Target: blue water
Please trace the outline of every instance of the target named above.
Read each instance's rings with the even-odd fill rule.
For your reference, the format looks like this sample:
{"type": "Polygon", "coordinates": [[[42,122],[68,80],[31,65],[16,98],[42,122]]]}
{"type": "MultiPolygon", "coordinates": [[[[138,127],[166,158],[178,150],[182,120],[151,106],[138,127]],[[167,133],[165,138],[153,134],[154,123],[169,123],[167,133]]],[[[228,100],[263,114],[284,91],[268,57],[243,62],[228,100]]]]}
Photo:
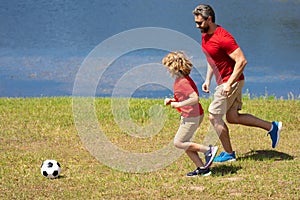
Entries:
{"type": "MultiPolygon", "coordinates": [[[[107,0],[95,1],[48,1],[44,0],[36,1],[31,0],[25,1],[12,0],[8,1],[1,0],[0,5],[0,21],[1,25],[0,38],[0,97],[29,97],[52,96],[71,96],[75,79],[82,63],[93,49],[102,42],[122,32],[136,28],[149,27],[161,27],[177,31],[190,37],[200,43],[201,34],[195,27],[191,12],[198,2],[181,0],[153,0],[149,1],[127,0],[112,1],[107,0]]],[[[273,96],[287,98],[299,98],[300,88],[299,54],[300,50],[300,0],[264,0],[242,1],[234,0],[220,1],[200,1],[211,4],[215,9],[218,23],[232,33],[243,50],[249,62],[245,70],[246,82],[243,92],[248,92],[253,96],[273,96]]],[[[122,76],[138,65],[150,63],[159,63],[166,52],[159,49],[141,49],[122,55],[110,64],[100,78],[95,96],[111,96],[115,85],[122,76]]],[[[146,97],[151,98],[168,96],[172,93],[170,89],[160,85],[143,85],[134,92],[133,97],[146,97]]],[[[200,89],[203,79],[203,72],[193,71],[192,76],[200,89]]],[[[106,55],[100,55],[104,60],[106,55]]],[[[198,55],[202,54],[201,48],[198,55]]]]}

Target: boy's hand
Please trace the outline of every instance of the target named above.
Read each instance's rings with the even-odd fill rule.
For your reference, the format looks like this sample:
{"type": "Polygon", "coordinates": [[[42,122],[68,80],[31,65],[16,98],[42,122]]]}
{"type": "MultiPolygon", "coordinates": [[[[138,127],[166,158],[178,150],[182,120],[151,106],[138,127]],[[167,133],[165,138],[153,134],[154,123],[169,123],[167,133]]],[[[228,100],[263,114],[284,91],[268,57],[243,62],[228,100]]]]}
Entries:
{"type": "Polygon", "coordinates": [[[174,108],[179,108],[180,107],[180,103],[178,102],[171,102],[171,107],[174,108]]]}
{"type": "Polygon", "coordinates": [[[170,102],[175,102],[175,99],[165,98],[164,103],[164,105],[169,105],[172,103],[170,102]]]}

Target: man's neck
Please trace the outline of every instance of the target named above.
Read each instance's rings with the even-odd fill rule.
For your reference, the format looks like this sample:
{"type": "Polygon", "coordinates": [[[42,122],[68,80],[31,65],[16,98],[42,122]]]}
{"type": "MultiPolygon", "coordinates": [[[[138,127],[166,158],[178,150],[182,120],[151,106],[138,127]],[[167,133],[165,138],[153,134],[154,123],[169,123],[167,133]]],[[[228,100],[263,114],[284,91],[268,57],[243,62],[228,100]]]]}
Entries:
{"type": "Polygon", "coordinates": [[[217,27],[217,24],[213,23],[210,27],[207,33],[207,34],[211,34],[210,35],[214,33],[217,27]]]}

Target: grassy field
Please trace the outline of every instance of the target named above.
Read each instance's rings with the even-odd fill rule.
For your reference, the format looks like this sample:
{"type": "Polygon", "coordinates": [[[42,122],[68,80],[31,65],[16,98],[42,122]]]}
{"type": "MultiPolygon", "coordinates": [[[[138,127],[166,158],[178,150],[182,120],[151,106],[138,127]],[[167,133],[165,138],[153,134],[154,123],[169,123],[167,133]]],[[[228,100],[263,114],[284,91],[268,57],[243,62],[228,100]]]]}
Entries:
{"type": "MultiPolygon", "coordinates": [[[[262,129],[233,125],[229,125],[233,147],[236,151],[238,158],[236,162],[212,165],[212,176],[188,178],[184,175],[195,168],[185,154],[168,166],[157,171],[141,173],[133,173],[115,170],[101,163],[87,151],[79,136],[75,125],[72,107],[72,98],[0,98],[0,152],[0,199],[197,199],[300,199],[300,141],[299,137],[300,129],[300,100],[244,99],[243,112],[248,112],[267,120],[278,120],[283,121],[283,129],[278,147],[275,149],[271,149],[271,140],[262,129]],[[40,174],[40,164],[47,159],[54,159],[60,162],[62,166],[62,172],[59,178],[51,180],[44,177],[40,174]]],[[[139,138],[131,136],[122,131],[115,121],[111,109],[111,99],[98,97],[95,101],[96,116],[102,129],[110,140],[120,148],[130,152],[151,152],[161,148],[171,141],[179,124],[179,116],[177,112],[169,108],[164,109],[166,119],[163,127],[159,133],[148,138],[139,138]]],[[[151,123],[149,109],[154,105],[162,104],[163,100],[137,99],[131,99],[129,109],[131,120],[140,126],[145,126],[151,123]]],[[[207,133],[209,124],[207,114],[201,128],[197,133],[195,141],[201,142],[207,133]]],[[[207,110],[210,99],[201,99],[202,106],[207,110]]]]}

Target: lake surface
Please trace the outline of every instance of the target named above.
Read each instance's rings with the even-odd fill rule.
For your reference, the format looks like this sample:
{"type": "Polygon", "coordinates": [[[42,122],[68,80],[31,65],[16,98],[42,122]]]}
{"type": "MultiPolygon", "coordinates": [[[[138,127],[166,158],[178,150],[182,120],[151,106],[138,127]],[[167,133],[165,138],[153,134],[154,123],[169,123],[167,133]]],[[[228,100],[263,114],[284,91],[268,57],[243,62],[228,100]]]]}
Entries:
{"type": "MultiPolygon", "coordinates": [[[[193,1],[175,0],[157,0],[141,1],[137,0],[101,1],[48,1],[44,0],[36,1],[30,0],[26,1],[8,0],[0,3],[0,20],[1,24],[0,39],[0,97],[30,97],[53,96],[72,96],[76,79],[83,64],[95,49],[106,41],[118,37],[121,33],[138,28],[149,27],[162,28],[175,31],[188,37],[197,42],[200,47],[201,33],[195,27],[192,11],[197,4],[193,1]]],[[[300,0],[287,0],[241,1],[235,0],[219,1],[200,1],[211,4],[216,11],[216,22],[232,33],[243,50],[249,63],[245,69],[246,81],[243,93],[249,93],[253,96],[273,96],[285,98],[300,98],[300,72],[299,68],[300,58],[300,0]]],[[[143,39],[135,38],[138,43],[124,39],[112,48],[108,45],[107,52],[98,55],[104,68],[103,73],[99,76],[95,96],[112,96],[116,85],[133,97],[162,98],[172,94],[171,88],[166,85],[147,82],[143,85],[139,79],[150,75],[163,74],[159,71],[145,71],[141,75],[131,79],[140,82],[133,89],[129,84],[118,85],[121,79],[139,66],[148,65],[154,69],[168,50],[168,37],[159,34],[153,35],[145,33],[146,38],[152,38],[154,42],[164,37],[167,46],[164,50],[150,46],[141,49],[143,39]],[[131,51],[118,53],[124,46],[133,47],[131,51]],[[112,61],[110,55],[115,55],[112,61]]],[[[200,89],[205,73],[203,66],[197,65],[191,75],[200,89]]],[[[186,41],[174,39],[170,42],[178,43],[178,50],[187,50],[186,41]]],[[[198,60],[205,62],[203,54],[199,47],[198,60]]],[[[165,72],[166,79],[170,78],[165,72]]]]}

